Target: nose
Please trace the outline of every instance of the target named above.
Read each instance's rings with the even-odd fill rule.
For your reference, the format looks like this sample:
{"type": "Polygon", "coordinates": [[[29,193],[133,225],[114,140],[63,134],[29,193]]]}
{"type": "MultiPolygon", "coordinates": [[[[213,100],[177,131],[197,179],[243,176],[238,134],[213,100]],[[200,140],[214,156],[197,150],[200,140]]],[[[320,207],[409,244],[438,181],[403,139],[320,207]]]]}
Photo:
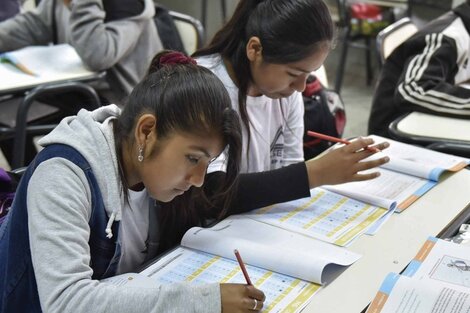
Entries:
{"type": "Polygon", "coordinates": [[[299,92],[303,92],[306,86],[307,75],[302,75],[297,78],[296,79],[296,80],[292,82],[291,87],[297,91],[299,92]]]}
{"type": "Polygon", "coordinates": [[[200,187],[203,185],[206,172],[207,166],[204,166],[204,164],[200,164],[200,165],[194,168],[192,172],[190,172],[188,177],[188,181],[191,186],[200,187]]]}

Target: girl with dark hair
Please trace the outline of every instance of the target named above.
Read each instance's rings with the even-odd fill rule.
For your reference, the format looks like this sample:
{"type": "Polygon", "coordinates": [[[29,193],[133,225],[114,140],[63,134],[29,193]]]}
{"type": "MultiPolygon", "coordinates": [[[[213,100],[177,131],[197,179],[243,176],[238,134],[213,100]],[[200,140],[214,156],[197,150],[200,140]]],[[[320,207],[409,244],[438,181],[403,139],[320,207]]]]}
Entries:
{"type": "Polygon", "coordinates": [[[133,90],[123,111],[113,104],[91,112],[82,109],[77,116],[66,117],[41,143],[45,147],[28,168],[20,183],[10,212],[0,230],[0,312],[151,312],[244,312],[261,310],[265,294],[252,286],[237,284],[210,284],[199,286],[180,284],[141,288],[134,286],[118,286],[99,280],[118,274],[137,270],[146,261],[156,256],[162,234],[158,230],[158,220],[162,206],[154,207],[155,199],[162,203],[170,201],[183,194],[190,194],[202,186],[208,164],[225,149],[230,156],[227,171],[226,181],[220,191],[224,194],[235,182],[239,167],[241,143],[240,127],[236,113],[230,107],[230,100],[219,79],[208,70],[195,64],[194,60],[176,52],[163,52],[155,58],[152,72],[133,90]]]}
{"type": "MultiPolygon", "coordinates": [[[[246,173],[239,177],[238,191],[234,205],[247,210],[311,195],[308,189],[326,184],[334,184],[371,179],[379,176],[378,172],[358,173],[388,162],[388,158],[384,157],[373,161],[361,161],[374,153],[364,148],[374,143],[371,139],[360,138],[349,145],[330,152],[317,159],[304,162],[302,144],[304,129],[303,121],[304,107],[300,91],[304,89],[308,75],[321,66],[330,51],[334,37],[334,26],[326,4],[321,0],[241,0],[232,17],[224,27],[218,31],[209,45],[194,54],[200,64],[210,69],[222,80],[232,100],[232,106],[240,115],[242,122],[243,146],[241,172],[246,173]]],[[[215,181],[224,175],[226,161],[228,156],[224,154],[210,166],[210,185],[217,185],[215,181]]],[[[389,143],[382,143],[375,146],[380,150],[387,147],[389,143]]]]}

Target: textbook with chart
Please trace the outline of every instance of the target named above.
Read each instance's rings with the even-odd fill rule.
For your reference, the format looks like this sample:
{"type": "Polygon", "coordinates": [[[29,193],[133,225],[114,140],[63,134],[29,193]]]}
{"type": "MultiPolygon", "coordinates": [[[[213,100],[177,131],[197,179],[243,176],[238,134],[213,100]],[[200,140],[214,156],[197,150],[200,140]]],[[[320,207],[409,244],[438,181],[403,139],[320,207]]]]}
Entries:
{"type": "Polygon", "coordinates": [[[0,92],[8,92],[30,88],[45,83],[58,82],[70,80],[84,80],[97,77],[97,73],[87,69],[73,47],[67,44],[59,44],[61,45],[41,46],[31,46],[17,50],[0,54],[0,77],[7,78],[0,81],[0,92]]]}
{"type": "Polygon", "coordinates": [[[413,260],[408,266],[402,275],[391,273],[386,277],[380,289],[368,309],[367,313],[386,313],[390,312],[397,313],[405,312],[424,313],[431,312],[454,313],[470,313],[470,248],[465,246],[431,237],[430,236],[413,260]]]}
{"type": "Polygon", "coordinates": [[[381,173],[380,177],[368,181],[348,183],[334,186],[325,186],[326,189],[335,192],[379,206],[387,208],[396,203],[397,209],[397,213],[403,211],[426,192],[436,185],[444,172],[455,172],[460,170],[470,164],[470,159],[443,153],[377,136],[371,135],[375,142],[389,141],[390,147],[370,158],[377,158],[386,155],[390,157],[390,162],[382,166],[378,169],[381,173]]]}
{"type": "Polygon", "coordinates": [[[442,173],[461,170],[470,163],[470,159],[442,153],[376,136],[371,136],[376,143],[386,141],[390,142],[390,147],[379,153],[375,154],[370,158],[377,158],[387,154],[390,158],[390,162],[380,167],[370,171],[381,171],[381,176],[372,180],[349,183],[312,189],[310,197],[273,205],[242,214],[258,221],[273,225],[341,246],[346,246],[363,233],[375,234],[392,213],[396,211],[400,212],[407,208],[427,191],[437,184],[442,173]]]}
{"type": "Polygon", "coordinates": [[[193,227],[186,232],[179,247],[165,255],[139,274],[125,274],[111,279],[114,283],[151,284],[167,284],[181,282],[188,282],[196,284],[217,282],[247,284],[234,255],[234,249],[238,249],[243,258],[253,285],[265,292],[266,298],[263,312],[297,312],[307,305],[311,297],[320,289],[321,285],[330,282],[347,267],[359,259],[360,255],[330,244],[249,219],[235,216],[224,220],[210,228],[193,227]]]}

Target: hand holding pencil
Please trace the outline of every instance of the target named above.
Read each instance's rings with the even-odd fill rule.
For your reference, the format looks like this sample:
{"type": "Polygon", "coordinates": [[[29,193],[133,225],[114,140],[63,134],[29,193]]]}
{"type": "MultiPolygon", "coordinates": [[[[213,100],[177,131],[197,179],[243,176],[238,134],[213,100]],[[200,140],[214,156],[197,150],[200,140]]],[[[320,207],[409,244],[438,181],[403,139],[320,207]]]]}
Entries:
{"type": "Polygon", "coordinates": [[[345,146],[329,151],[318,158],[306,161],[306,165],[310,189],[316,187],[323,185],[331,185],[349,182],[366,180],[375,178],[381,175],[379,171],[372,171],[370,170],[388,162],[389,158],[386,156],[371,160],[363,160],[386,148],[390,145],[386,142],[373,145],[373,140],[369,138],[359,138],[350,142],[342,139],[313,132],[308,132],[309,135],[326,140],[344,143],[345,146]]]}
{"type": "Polygon", "coordinates": [[[262,310],[265,300],[265,296],[263,292],[253,286],[247,270],[238,250],[233,250],[247,284],[220,284],[222,305],[222,312],[258,312],[262,310]]]}

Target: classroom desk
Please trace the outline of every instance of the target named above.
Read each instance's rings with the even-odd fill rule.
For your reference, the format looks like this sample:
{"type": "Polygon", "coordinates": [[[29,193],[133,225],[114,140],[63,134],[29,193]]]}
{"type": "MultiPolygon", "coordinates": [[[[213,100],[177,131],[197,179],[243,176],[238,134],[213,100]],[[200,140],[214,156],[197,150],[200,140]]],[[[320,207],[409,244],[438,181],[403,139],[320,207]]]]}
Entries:
{"type": "Polygon", "coordinates": [[[452,222],[455,217],[462,213],[470,202],[470,170],[465,169],[454,174],[446,175],[442,181],[402,213],[393,215],[374,236],[363,235],[351,244],[349,250],[362,254],[362,258],[349,267],[330,284],[321,289],[313,298],[303,312],[308,313],[359,313],[363,311],[374,297],[386,275],[390,272],[400,273],[416,254],[429,235],[436,236],[452,222]]]}

